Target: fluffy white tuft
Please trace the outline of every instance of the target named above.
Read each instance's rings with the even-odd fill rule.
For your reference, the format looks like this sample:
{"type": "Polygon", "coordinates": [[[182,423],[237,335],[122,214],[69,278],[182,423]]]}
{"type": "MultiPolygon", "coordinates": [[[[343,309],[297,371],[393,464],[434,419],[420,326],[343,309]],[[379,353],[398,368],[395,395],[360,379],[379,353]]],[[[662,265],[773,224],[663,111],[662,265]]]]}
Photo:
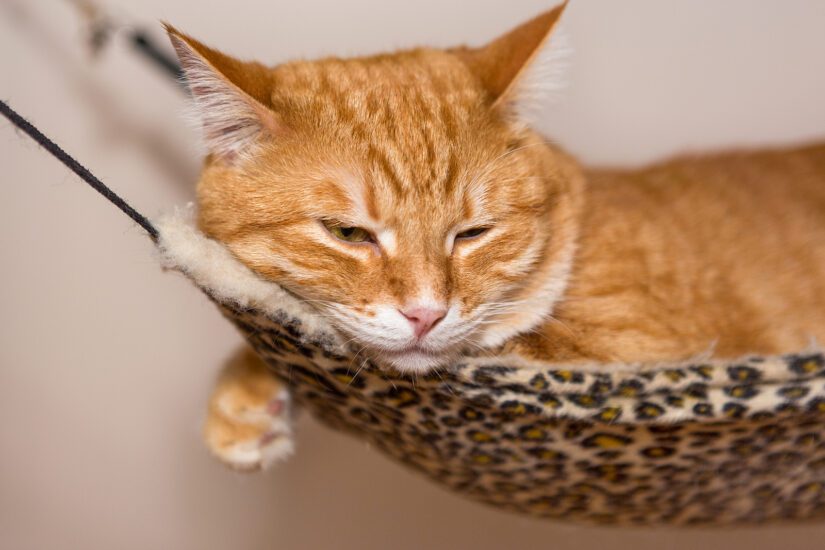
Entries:
{"type": "Polygon", "coordinates": [[[511,102],[517,120],[525,124],[531,125],[546,103],[559,98],[568,85],[568,71],[573,51],[568,34],[561,22],[550,36],[516,83],[511,102]]]}
{"type": "Polygon", "coordinates": [[[243,154],[248,154],[258,141],[264,129],[259,113],[254,108],[256,101],[227,80],[199,54],[181,38],[171,34],[171,39],[179,58],[192,99],[186,118],[200,130],[206,150],[225,159],[233,159],[243,154]]]}
{"type": "Polygon", "coordinates": [[[190,204],[187,208],[177,210],[173,213],[154,219],[153,223],[159,232],[158,247],[161,263],[164,268],[180,271],[218,300],[227,303],[233,303],[243,308],[254,308],[273,316],[284,314],[301,319],[306,338],[328,341],[330,337],[336,338],[334,345],[344,351],[336,331],[312,308],[276,284],[262,279],[242,263],[221,243],[206,237],[195,228],[192,218],[194,207],[190,204]]]}

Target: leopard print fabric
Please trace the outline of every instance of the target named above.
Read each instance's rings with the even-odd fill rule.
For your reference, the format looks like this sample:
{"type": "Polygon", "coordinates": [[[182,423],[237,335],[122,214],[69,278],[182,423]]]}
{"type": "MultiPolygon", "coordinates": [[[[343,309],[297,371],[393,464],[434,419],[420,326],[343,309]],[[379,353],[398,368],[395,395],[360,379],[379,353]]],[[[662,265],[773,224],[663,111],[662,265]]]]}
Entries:
{"type": "Polygon", "coordinates": [[[331,427],[367,440],[385,453],[450,488],[475,499],[510,510],[537,516],[614,524],[728,524],[825,516],[825,357],[818,352],[778,357],[753,357],[732,363],[712,362],[655,367],[607,366],[572,369],[554,365],[527,364],[516,357],[469,357],[438,374],[412,379],[391,373],[340,351],[330,333],[306,331],[301,319],[283,313],[270,317],[258,311],[222,304],[223,311],[280,378],[288,382],[295,400],[331,427]]]}

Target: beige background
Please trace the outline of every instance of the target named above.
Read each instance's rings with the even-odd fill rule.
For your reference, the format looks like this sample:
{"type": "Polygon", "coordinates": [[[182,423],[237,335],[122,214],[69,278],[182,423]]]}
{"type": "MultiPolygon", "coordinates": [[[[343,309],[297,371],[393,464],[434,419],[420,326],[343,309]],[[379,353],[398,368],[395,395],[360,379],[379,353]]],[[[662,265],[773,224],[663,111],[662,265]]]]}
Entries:
{"type": "MultiPolygon", "coordinates": [[[[467,548],[789,549],[822,547],[825,525],[741,530],[614,530],[539,522],[494,511],[456,497],[393,464],[363,444],[325,430],[304,416],[299,423],[298,453],[291,462],[265,475],[245,476],[229,472],[210,458],[199,440],[199,426],[211,378],[239,338],[202,295],[180,277],[159,271],[143,233],[42,152],[0,121],[0,493],[0,548],[168,549],[467,548]]],[[[576,51],[568,93],[542,115],[546,132],[589,162],[634,164],[679,151],[745,144],[786,144],[825,135],[825,3],[818,0],[574,0],[566,18],[576,51]]],[[[0,0],[0,96],[33,120],[149,215],[188,201],[198,165],[194,134],[180,121],[182,94],[120,42],[92,65],[80,47],[78,22],[64,0],[0,0]]],[[[167,19],[199,38],[239,55],[275,62],[297,56],[360,53],[422,43],[479,42],[549,6],[553,0],[417,0],[305,0],[293,2],[161,0],[111,1],[140,22],[167,19]]]]}

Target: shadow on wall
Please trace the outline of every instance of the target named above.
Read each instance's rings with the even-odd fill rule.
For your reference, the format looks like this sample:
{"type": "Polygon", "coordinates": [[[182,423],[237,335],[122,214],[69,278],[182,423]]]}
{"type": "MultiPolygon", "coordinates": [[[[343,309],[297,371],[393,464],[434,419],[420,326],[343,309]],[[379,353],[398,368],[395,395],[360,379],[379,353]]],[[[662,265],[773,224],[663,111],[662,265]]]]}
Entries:
{"type": "MultiPolygon", "coordinates": [[[[27,39],[26,46],[40,50],[52,69],[63,77],[67,89],[77,101],[77,105],[83,107],[87,116],[94,121],[101,141],[109,146],[117,145],[145,151],[145,158],[152,162],[168,179],[177,183],[188,192],[199,173],[200,161],[191,148],[180,142],[179,135],[167,133],[155,120],[139,119],[113,88],[96,75],[93,58],[81,64],[70,55],[65,45],[58,42],[48,28],[33,15],[22,1],[0,2],[2,15],[13,20],[18,31],[27,39]]],[[[169,87],[177,85],[165,74],[161,77],[169,79],[169,87]]],[[[80,39],[73,46],[79,49],[84,45],[80,39]]],[[[71,23],[80,26],[80,19],[71,23]]]]}

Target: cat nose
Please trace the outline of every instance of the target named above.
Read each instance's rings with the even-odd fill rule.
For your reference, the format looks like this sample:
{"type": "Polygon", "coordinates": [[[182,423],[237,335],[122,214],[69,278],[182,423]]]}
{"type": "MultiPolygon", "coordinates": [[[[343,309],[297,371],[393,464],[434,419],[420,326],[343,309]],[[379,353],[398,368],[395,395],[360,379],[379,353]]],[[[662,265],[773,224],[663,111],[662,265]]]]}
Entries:
{"type": "Polygon", "coordinates": [[[418,307],[398,311],[410,322],[414,330],[415,336],[420,339],[430,331],[446,314],[447,310],[442,308],[418,307]]]}

